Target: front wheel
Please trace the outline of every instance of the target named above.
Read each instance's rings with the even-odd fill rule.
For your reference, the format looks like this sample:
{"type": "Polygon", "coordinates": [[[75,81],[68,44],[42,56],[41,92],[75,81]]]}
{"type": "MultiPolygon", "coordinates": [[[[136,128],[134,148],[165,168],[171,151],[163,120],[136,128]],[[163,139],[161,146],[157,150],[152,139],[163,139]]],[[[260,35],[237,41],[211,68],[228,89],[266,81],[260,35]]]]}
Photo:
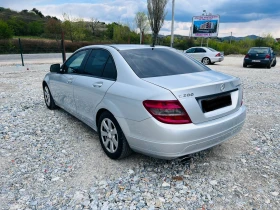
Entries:
{"type": "Polygon", "coordinates": [[[202,59],[202,63],[205,65],[207,65],[211,63],[211,60],[207,57],[206,57],[202,59]]]}
{"type": "Polygon", "coordinates": [[[46,106],[51,110],[53,110],[57,108],[57,106],[56,106],[50,91],[47,85],[44,85],[43,89],[44,99],[46,106]]]}
{"type": "Polygon", "coordinates": [[[98,130],[100,142],[103,149],[106,154],[106,155],[112,159],[121,159],[131,154],[132,152],[124,135],[118,123],[112,114],[108,112],[103,112],[100,117],[98,121],[98,130]]]}

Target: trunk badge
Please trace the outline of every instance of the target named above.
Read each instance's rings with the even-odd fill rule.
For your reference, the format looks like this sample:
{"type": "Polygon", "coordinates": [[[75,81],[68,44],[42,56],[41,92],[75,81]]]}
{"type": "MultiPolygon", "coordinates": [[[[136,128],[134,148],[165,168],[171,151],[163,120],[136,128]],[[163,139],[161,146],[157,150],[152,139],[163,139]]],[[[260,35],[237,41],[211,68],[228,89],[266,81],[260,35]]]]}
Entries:
{"type": "Polygon", "coordinates": [[[220,89],[222,92],[225,90],[225,84],[223,84],[225,83],[221,84],[220,89]]]}

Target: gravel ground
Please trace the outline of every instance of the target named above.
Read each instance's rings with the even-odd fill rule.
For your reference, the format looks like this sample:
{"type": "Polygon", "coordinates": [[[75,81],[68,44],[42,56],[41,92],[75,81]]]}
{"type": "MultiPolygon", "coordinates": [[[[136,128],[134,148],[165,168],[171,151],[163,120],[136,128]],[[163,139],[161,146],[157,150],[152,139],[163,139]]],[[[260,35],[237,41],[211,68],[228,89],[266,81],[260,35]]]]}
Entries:
{"type": "Polygon", "coordinates": [[[117,161],[110,160],[102,151],[97,134],[87,126],[61,109],[51,111],[46,108],[43,100],[41,84],[43,77],[48,71],[50,65],[31,65],[27,67],[13,66],[0,66],[0,209],[153,209],[279,209],[280,205],[280,146],[279,142],[280,130],[280,84],[279,80],[280,64],[271,69],[257,68],[241,68],[242,57],[226,57],[222,63],[210,66],[212,69],[240,77],[244,86],[244,102],[247,107],[247,119],[242,131],[238,135],[222,144],[210,149],[191,155],[188,159],[167,161],[152,158],[139,154],[135,154],[123,160],[117,161]]]}

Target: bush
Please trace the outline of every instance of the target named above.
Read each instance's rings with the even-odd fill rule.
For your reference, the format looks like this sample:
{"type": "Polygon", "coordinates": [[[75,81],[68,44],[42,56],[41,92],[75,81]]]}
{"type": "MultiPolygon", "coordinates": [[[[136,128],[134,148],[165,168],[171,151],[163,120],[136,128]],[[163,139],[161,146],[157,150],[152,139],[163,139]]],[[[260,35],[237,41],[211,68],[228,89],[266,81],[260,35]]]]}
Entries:
{"type": "Polygon", "coordinates": [[[13,37],[13,31],[6,22],[5,22],[1,20],[0,21],[0,39],[9,39],[13,37]]]}

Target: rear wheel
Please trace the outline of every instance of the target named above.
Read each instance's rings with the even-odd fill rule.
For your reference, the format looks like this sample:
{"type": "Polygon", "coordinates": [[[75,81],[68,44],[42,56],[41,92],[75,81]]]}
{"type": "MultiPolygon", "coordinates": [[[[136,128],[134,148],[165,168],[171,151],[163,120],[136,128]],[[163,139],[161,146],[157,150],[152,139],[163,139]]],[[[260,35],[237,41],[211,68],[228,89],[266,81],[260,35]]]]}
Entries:
{"type": "Polygon", "coordinates": [[[205,65],[207,65],[211,63],[211,60],[207,57],[206,57],[202,59],[202,63],[205,65]]]}
{"type": "Polygon", "coordinates": [[[132,152],[126,139],[117,121],[111,113],[107,112],[103,112],[100,117],[98,121],[98,130],[100,142],[103,149],[107,156],[111,158],[112,159],[121,159],[126,157],[130,155],[132,152]]]}
{"type": "Polygon", "coordinates": [[[276,65],[276,60],[274,60],[273,64],[270,66],[275,67],[276,65]]]}
{"type": "Polygon", "coordinates": [[[268,69],[272,68],[271,67],[271,63],[268,63],[266,67],[268,69]]]}
{"type": "Polygon", "coordinates": [[[243,62],[243,67],[246,68],[248,66],[244,63],[243,62]]]}

